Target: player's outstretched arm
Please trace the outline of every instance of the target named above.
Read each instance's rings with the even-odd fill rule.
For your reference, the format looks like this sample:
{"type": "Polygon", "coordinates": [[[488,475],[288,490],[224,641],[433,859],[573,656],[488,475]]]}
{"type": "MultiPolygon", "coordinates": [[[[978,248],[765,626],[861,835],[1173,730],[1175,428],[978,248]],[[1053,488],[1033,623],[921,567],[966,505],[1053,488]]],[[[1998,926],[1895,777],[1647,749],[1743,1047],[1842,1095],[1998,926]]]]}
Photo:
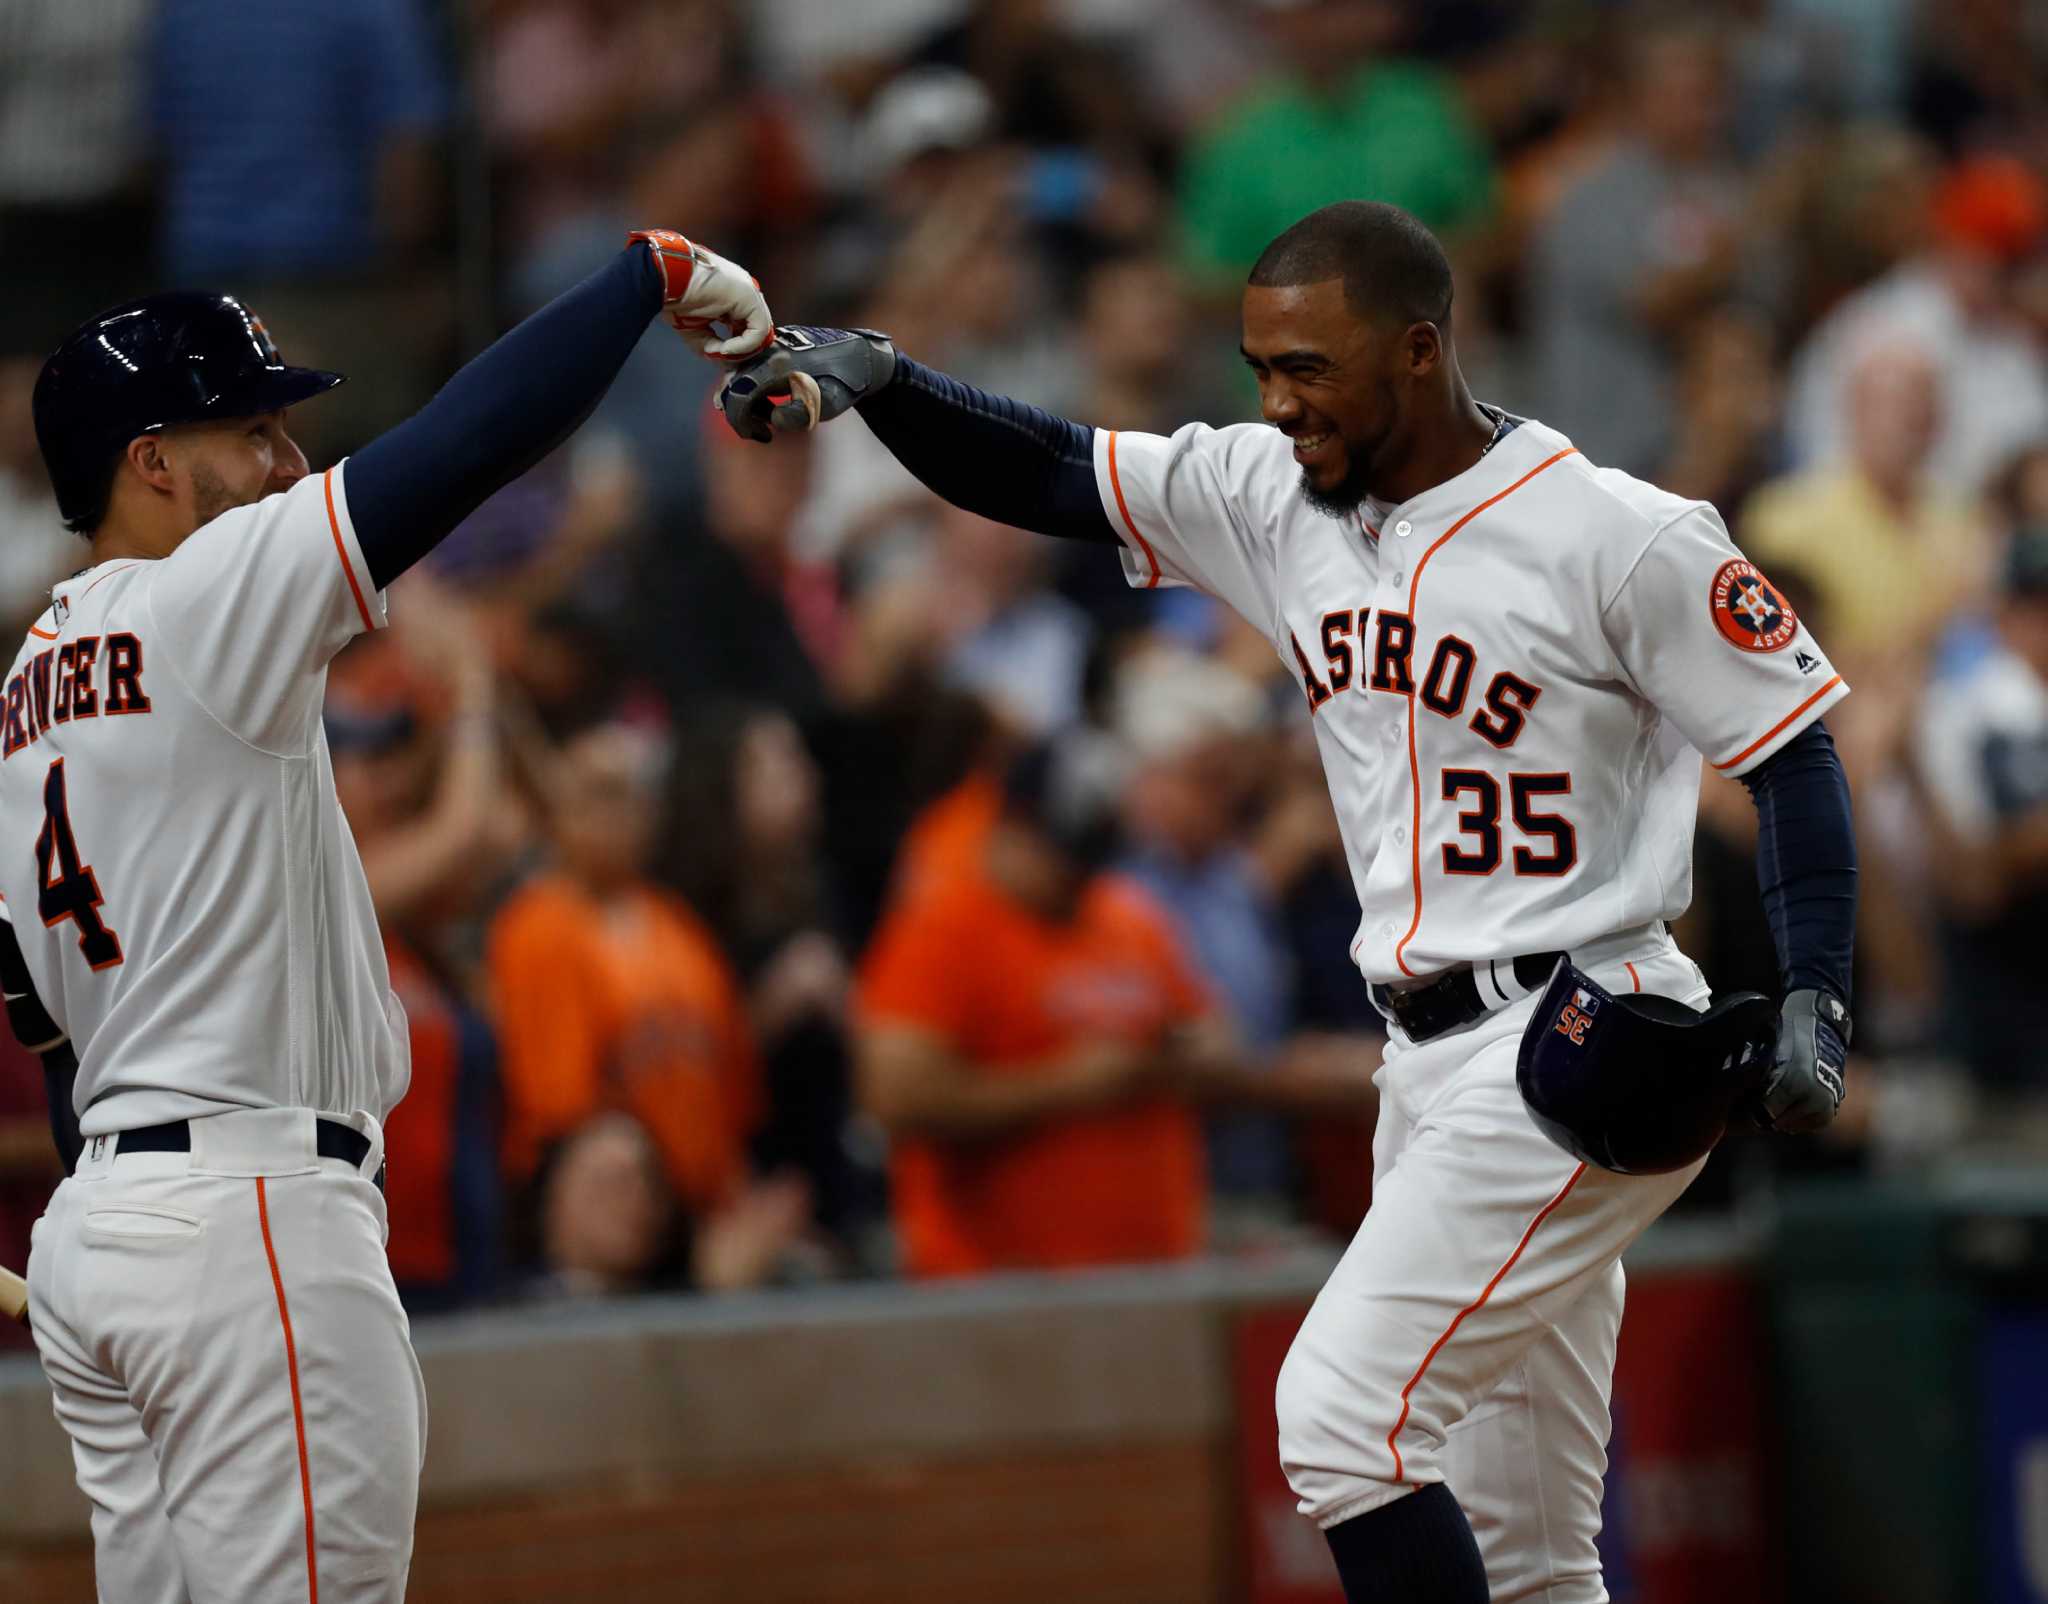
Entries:
{"type": "Polygon", "coordinates": [[[763,353],[740,365],[722,388],[719,401],[732,428],[744,437],[766,443],[774,433],[807,430],[856,406],[876,437],[929,489],[953,504],[997,521],[1040,533],[1113,545],[1120,543],[1102,505],[1093,464],[1094,430],[1015,400],[990,394],[911,360],[879,332],[798,326],[781,329],[763,353]]]}
{"type": "Polygon", "coordinates": [[[757,353],[774,332],[767,306],[752,278],[736,265],[672,232],[637,233],[620,256],[504,335],[459,371],[426,407],[358,452],[347,464],[346,479],[351,520],[375,585],[381,590],[419,559],[492,493],[535,464],[571,433],[596,405],[658,312],[705,355],[732,361],[757,353]],[[733,331],[721,339],[710,326],[716,321],[733,331]]]}
{"type": "Polygon", "coordinates": [[[1825,725],[1817,720],[1770,758],[1742,777],[1759,810],[1757,857],[1759,882],[1786,990],[1775,1058],[1755,1113],[1759,1123],[1784,1133],[1811,1132],[1831,1123],[1845,1093],[1844,1070],[1852,1026],[1848,1012],[1856,905],[1856,851],[1847,779],[1825,725]]]}

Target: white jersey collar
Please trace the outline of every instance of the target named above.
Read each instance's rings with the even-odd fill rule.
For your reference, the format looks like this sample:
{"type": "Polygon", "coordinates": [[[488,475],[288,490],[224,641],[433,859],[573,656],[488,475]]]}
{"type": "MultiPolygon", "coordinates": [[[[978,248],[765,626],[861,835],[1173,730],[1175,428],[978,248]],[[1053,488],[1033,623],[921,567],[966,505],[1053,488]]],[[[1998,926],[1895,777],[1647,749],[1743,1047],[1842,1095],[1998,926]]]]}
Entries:
{"type": "Polygon", "coordinates": [[[1511,487],[1533,469],[1572,447],[1570,440],[1556,430],[1532,419],[1523,421],[1465,471],[1426,490],[1387,513],[1390,520],[1404,519],[1433,527],[1461,518],[1481,503],[1511,487]]]}
{"type": "Polygon", "coordinates": [[[122,557],[114,557],[78,570],[53,584],[49,592],[53,606],[65,601],[74,600],[99,579],[115,569],[146,559],[122,557]]]}

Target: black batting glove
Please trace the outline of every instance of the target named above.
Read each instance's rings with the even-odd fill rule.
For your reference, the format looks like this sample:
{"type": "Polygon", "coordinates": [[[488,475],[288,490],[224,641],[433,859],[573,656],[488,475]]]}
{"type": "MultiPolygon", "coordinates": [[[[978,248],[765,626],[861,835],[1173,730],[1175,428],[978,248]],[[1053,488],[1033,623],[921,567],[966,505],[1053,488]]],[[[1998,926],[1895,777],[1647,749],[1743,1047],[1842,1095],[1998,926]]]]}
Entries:
{"type": "Polygon", "coordinates": [[[1846,1051],[1853,1029],[1846,1006],[1830,993],[1805,989],[1788,994],[1782,1008],[1774,1060],[1752,1111],[1758,1125],[1786,1135],[1816,1132],[1831,1123],[1844,1097],[1846,1051]]]}
{"type": "Polygon", "coordinates": [[[742,437],[766,444],[776,432],[799,432],[835,418],[889,382],[896,369],[896,354],[889,337],[874,330],[782,326],[764,351],[740,364],[719,391],[718,402],[731,428],[742,437]]]}

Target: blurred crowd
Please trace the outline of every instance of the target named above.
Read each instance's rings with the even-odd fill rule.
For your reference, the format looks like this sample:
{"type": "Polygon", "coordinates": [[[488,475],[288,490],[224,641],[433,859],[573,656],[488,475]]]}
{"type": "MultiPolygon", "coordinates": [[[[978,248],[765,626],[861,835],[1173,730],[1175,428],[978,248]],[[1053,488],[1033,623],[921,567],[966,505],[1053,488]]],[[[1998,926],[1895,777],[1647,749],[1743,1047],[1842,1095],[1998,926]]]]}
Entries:
{"type": "MultiPolygon", "coordinates": [[[[0,623],[23,627],[83,550],[57,523],[28,416],[40,356],[88,312],[156,286],[218,285],[251,300],[291,360],[348,371],[350,384],[291,420],[317,468],[409,412],[467,353],[604,261],[631,226],[677,226],[756,271],[783,320],[880,327],[921,360],[1089,423],[1138,430],[1257,415],[1234,348],[1237,286],[1273,233],[1336,198],[1395,201],[1439,231],[1458,265],[1457,344],[1477,395],[1565,430],[1589,456],[1713,503],[1858,690],[1829,721],[1854,785],[1864,870],[1850,1103],[1820,1141],[1730,1140],[1691,1205],[1739,1208],[1787,1168],[1873,1169],[2048,1142],[2048,1008],[2030,956],[2048,910],[2048,10],[2017,0],[778,0],[391,0],[254,8],[224,0],[0,0],[0,623]]],[[[412,1028],[413,1090],[389,1123],[393,1265],[414,1306],[1272,1251],[1352,1226],[1367,1203],[1378,1021],[1346,956],[1356,911],[1295,676],[1258,634],[1192,592],[1132,593],[1108,551],[1039,540],[937,504],[852,420],[763,450],[713,422],[710,373],[657,325],[578,436],[490,502],[397,589],[392,627],[334,666],[327,736],[412,1028]]],[[[1718,988],[1777,988],[1744,792],[1708,773],[1685,943],[1718,988]]],[[[0,1064],[0,1261],[54,1179],[33,1062],[0,1064]]]]}

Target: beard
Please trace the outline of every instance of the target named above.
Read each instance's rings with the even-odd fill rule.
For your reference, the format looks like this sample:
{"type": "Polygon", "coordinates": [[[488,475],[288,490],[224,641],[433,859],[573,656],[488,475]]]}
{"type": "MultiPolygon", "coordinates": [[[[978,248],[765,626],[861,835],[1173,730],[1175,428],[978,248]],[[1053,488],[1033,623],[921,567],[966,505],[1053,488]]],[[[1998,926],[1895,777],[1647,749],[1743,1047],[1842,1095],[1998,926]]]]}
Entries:
{"type": "Polygon", "coordinates": [[[1340,481],[1326,489],[1316,486],[1304,468],[1298,486],[1301,496],[1313,510],[1332,519],[1348,520],[1371,495],[1371,487],[1394,434],[1398,408],[1392,386],[1383,383],[1378,386],[1377,400],[1380,428],[1367,438],[1355,438],[1348,434],[1340,435],[1345,452],[1346,470],[1340,481]]]}
{"type": "Polygon", "coordinates": [[[1325,491],[1313,483],[1307,470],[1303,470],[1298,485],[1301,496],[1313,510],[1329,518],[1347,520],[1369,498],[1368,469],[1357,453],[1353,452],[1347,442],[1347,471],[1338,483],[1325,491]]]}
{"type": "Polygon", "coordinates": [[[228,488],[224,480],[209,467],[203,464],[195,464],[192,471],[192,484],[197,527],[203,527],[225,512],[246,503],[228,488]]]}

